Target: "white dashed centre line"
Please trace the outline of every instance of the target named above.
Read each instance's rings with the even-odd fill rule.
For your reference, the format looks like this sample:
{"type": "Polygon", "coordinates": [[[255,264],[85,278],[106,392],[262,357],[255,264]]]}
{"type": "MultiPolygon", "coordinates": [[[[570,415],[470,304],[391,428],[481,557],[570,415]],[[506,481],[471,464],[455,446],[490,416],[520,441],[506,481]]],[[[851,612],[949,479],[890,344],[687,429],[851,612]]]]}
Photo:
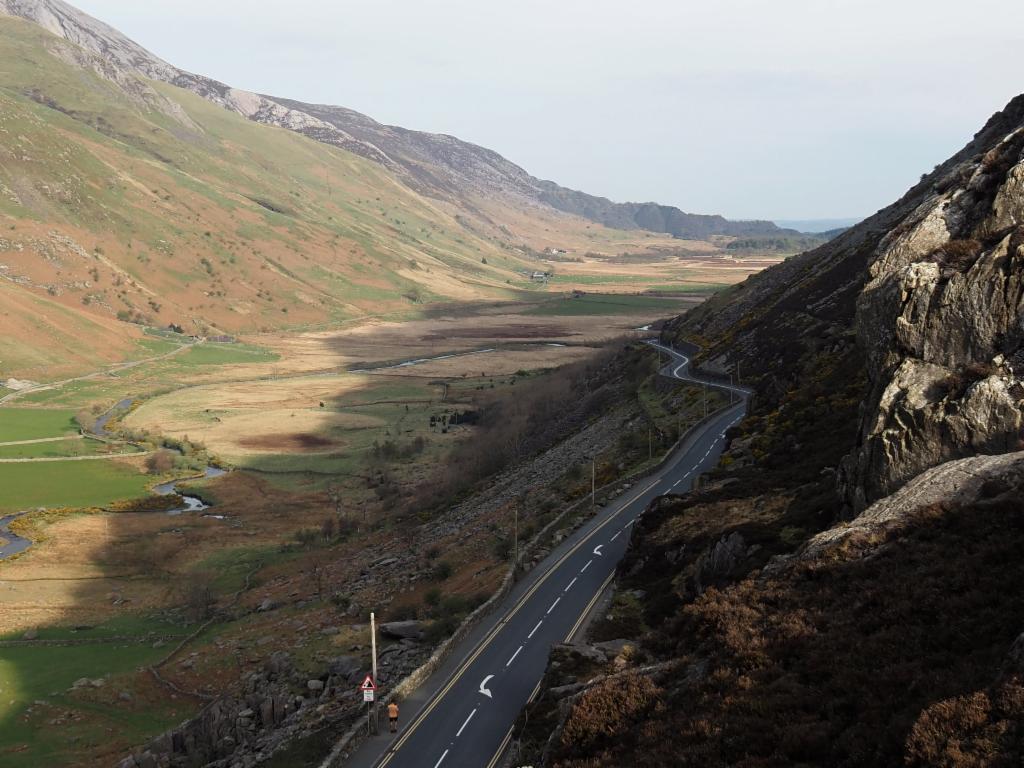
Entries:
{"type": "Polygon", "coordinates": [[[621,531],[617,532],[612,536],[611,541],[615,541],[618,537],[620,535],[621,531]]]}
{"type": "Polygon", "coordinates": [[[548,615],[551,614],[560,601],[561,598],[559,596],[554,602],[548,610],[547,613],[548,615]]]}
{"type": "Polygon", "coordinates": [[[435,765],[434,768],[439,768],[439,767],[442,763],[448,754],[450,750],[445,750],[445,751],[435,765]]]}
{"type": "Polygon", "coordinates": [[[523,649],[522,644],[515,652],[506,664],[506,667],[509,667],[514,661],[519,654],[523,649]]]}
{"type": "Polygon", "coordinates": [[[568,592],[577,581],[577,577],[574,577],[572,580],[565,589],[566,590],[563,591],[568,592]]]}
{"type": "Polygon", "coordinates": [[[537,622],[537,624],[532,631],[528,634],[528,639],[531,639],[541,626],[543,622],[543,620],[537,622]]]}
{"type": "Polygon", "coordinates": [[[463,732],[476,713],[478,709],[474,709],[467,718],[456,734],[456,738],[460,737],[463,732]]]}
{"type": "Polygon", "coordinates": [[[592,558],[583,567],[580,572],[581,573],[582,573],[588,569],[589,567],[593,562],[592,558]]]}

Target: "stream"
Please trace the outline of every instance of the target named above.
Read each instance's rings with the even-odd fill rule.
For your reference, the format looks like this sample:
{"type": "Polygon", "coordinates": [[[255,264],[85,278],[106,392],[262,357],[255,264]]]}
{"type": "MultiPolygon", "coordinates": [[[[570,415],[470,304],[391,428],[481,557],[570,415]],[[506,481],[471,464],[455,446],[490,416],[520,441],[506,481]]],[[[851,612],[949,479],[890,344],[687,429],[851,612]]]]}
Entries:
{"type": "MultiPolygon", "coordinates": [[[[174,494],[180,495],[185,502],[185,506],[167,511],[166,515],[175,516],[191,512],[201,512],[210,508],[200,497],[179,492],[177,487],[179,483],[189,480],[219,477],[225,475],[228,471],[212,466],[206,466],[203,475],[172,481],[155,486],[152,491],[159,496],[168,496],[174,494]]],[[[209,517],[221,520],[225,519],[223,515],[203,515],[209,517]]]]}
{"type": "MultiPolygon", "coordinates": [[[[180,495],[184,502],[184,506],[169,510],[163,514],[174,516],[207,510],[211,507],[203,501],[199,497],[178,491],[178,484],[190,480],[220,477],[228,471],[211,465],[207,466],[201,475],[171,481],[155,486],[151,491],[158,496],[180,495]]],[[[28,550],[34,543],[30,540],[22,537],[11,531],[9,526],[28,512],[24,511],[0,517],[0,547],[0,561],[28,550]]],[[[130,408],[134,401],[132,397],[119,402],[97,419],[93,428],[95,434],[105,438],[112,436],[107,427],[111,419],[117,414],[130,408]]],[[[205,514],[202,516],[224,521],[225,516],[213,514],[205,514]]]]}
{"type": "Polygon", "coordinates": [[[0,518],[0,539],[6,542],[0,548],[0,560],[13,556],[29,549],[33,545],[30,540],[21,537],[9,530],[9,525],[26,513],[21,512],[0,518]]]}

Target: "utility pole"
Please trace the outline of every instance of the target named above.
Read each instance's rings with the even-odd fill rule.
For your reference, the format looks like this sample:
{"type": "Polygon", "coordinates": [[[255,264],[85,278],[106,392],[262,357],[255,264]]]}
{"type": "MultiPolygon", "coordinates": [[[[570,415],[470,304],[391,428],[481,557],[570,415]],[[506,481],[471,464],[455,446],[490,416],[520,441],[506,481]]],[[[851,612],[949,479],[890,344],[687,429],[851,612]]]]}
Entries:
{"type": "MultiPolygon", "coordinates": [[[[371,611],[370,618],[371,644],[372,662],[372,671],[373,681],[376,686],[378,673],[377,662],[376,629],[375,617],[375,613],[371,611]]],[[[368,733],[376,733],[378,729],[378,717],[373,717],[371,722],[371,707],[368,705],[367,715],[368,719],[368,733]]],[[[372,707],[372,711],[376,716],[377,710],[377,699],[375,695],[372,707]]]]}
{"type": "Polygon", "coordinates": [[[740,364],[738,361],[736,364],[736,382],[737,386],[741,386],[740,371],[740,364]]]}
{"type": "Polygon", "coordinates": [[[514,534],[513,557],[513,573],[515,573],[518,568],[519,561],[518,552],[518,517],[519,505],[517,500],[514,509],[514,534]]]}
{"type": "Polygon", "coordinates": [[[596,456],[592,460],[592,507],[596,507],[596,456]]]}

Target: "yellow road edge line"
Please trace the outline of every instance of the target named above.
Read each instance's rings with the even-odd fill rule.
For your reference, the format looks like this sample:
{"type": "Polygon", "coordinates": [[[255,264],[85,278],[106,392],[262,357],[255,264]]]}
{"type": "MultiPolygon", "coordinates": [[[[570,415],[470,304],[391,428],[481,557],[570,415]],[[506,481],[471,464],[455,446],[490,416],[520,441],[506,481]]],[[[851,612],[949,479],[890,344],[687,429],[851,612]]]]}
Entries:
{"type": "MultiPolygon", "coordinates": [[[[400,749],[449,691],[462,677],[468,668],[487,647],[506,623],[517,614],[539,588],[571,557],[591,539],[606,527],[624,510],[662,480],[663,474],[653,480],[617,509],[602,523],[582,539],[560,558],[523,596],[511,610],[498,622],[468,657],[463,661],[458,670],[442,690],[435,695],[428,706],[420,713],[402,737],[388,752],[392,755],[400,749]]],[[[383,768],[386,763],[382,761],[376,768],[383,768]]]]}
{"type": "Polygon", "coordinates": [[[540,690],[541,686],[543,682],[543,677],[539,680],[528,700],[527,704],[532,704],[540,690]]]}
{"type": "MultiPolygon", "coordinates": [[[[376,768],[383,768],[445,697],[450,690],[462,677],[471,665],[487,647],[506,623],[517,614],[538,589],[571,557],[591,539],[606,527],[623,511],[664,479],[664,471],[617,508],[608,518],[578,542],[554,564],[545,573],[498,622],[464,661],[450,680],[431,700],[425,709],[421,712],[403,735],[394,745],[382,761],[376,764],[376,768]]],[[[613,570],[601,591],[605,589],[616,572],[613,570]]]]}
{"type": "Polygon", "coordinates": [[[616,570],[613,570],[605,580],[591,599],[566,637],[565,642],[570,642],[572,637],[578,630],[605,591],[609,586],[613,580],[616,574],[616,570]]]}
{"type": "Polygon", "coordinates": [[[497,751],[488,764],[486,768],[494,768],[506,749],[512,737],[514,729],[514,723],[502,741],[497,751]]]}

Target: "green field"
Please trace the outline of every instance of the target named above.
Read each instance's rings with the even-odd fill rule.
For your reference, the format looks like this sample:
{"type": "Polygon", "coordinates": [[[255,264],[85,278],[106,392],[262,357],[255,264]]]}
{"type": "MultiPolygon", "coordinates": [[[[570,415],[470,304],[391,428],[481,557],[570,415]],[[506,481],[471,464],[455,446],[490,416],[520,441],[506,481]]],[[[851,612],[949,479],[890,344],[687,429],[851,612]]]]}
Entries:
{"type": "Polygon", "coordinates": [[[97,642],[83,645],[0,647],[0,763],[7,768],[33,768],[37,766],[75,764],[75,748],[100,743],[108,733],[116,733],[118,738],[140,743],[191,713],[186,703],[119,701],[116,692],[130,687],[128,679],[138,668],[155,662],[167,653],[169,647],[153,648],[153,635],[160,636],[169,642],[188,633],[189,628],[170,624],[149,617],[125,616],[83,632],[75,632],[68,628],[41,628],[39,634],[40,640],[89,639],[97,642]],[[77,717],[62,728],[67,738],[55,739],[46,722],[70,712],[77,717]],[[85,677],[93,678],[107,677],[104,688],[68,691],[76,680],[85,677]],[[27,726],[22,719],[30,705],[36,712],[27,726]],[[127,638],[127,642],[102,642],[112,637],[127,638]]]}
{"type": "Polygon", "coordinates": [[[51,410],[27,408],[6,408],[0,408],[0,443],[27,440],[57,437],[78,432],[78,425],[74,418],[74,412],[65,410],[51,410]]]}
{"type": "Polygon", "coordinates": [[[675,300],[635,295],[597,294],[586,294],[578,298],[567,297],[540,304],[523,314],[539,316],[579,316],[588,315],[603,316],[619,314],[634,314],[640,312],[649,312],[653,317],[674,315],[685,309],[685,305],[675,300]]]}
{"type": "Polygon", "coordinates": [[[40,507],[52,508],[102,506],[118,500],[145,497],[150,478],[115,460],[105,461],[101,460],[7,464],[0,464],[0,513],[40,507]]]}
{"type": "Polygon", "coordinates": [[[707,295],[719,292],[729,287],[729,284],[720,283],[692,282],[694,283],[688,283],[660,285],[650,290],[661,293],[670,294],[691,294],[707,295]]]}
{"type": "Polygon", "coordinates": [[[68,439],[54,442],[38,443],[33,443],[22,445],[0,445],[0,459],[43,458],[51,458],[113,454],[123,454],[128,455],[139,452],[130,446],[124,445],[110,446],[97,440],[85,439],[68,439]]]}
{"type": "MultiPolygon", "coordinates": [[[[192,373],[212,366],[274,362],[280,358],[276,353],[261,347],[243,344],[204,343],[191,348],[171,357],[137,366],[113,375],[82,381],[75,381],[54,389],[26,394],[19,402],[74,409],[81,409],[97,403],[107,407],[124,398],[143,398],[174,389],[173,384],[192,373]]],[[[182,345],[156,339],[139,342],[152,348],[148,351],[155,356],[182,345]]],[[[0,424],[3,418],[4,409],[0,409],[0,424]]]]}
{"type": "Polygon", "coordinates": [[[245,363],[274,362],[280,359],[278,355],[268,350],[255,346],[236,344],[221,344],[207,343],[193,347],[175,358],[176,367],[182,368],[194,366],[219,365],[245,363]]]}

